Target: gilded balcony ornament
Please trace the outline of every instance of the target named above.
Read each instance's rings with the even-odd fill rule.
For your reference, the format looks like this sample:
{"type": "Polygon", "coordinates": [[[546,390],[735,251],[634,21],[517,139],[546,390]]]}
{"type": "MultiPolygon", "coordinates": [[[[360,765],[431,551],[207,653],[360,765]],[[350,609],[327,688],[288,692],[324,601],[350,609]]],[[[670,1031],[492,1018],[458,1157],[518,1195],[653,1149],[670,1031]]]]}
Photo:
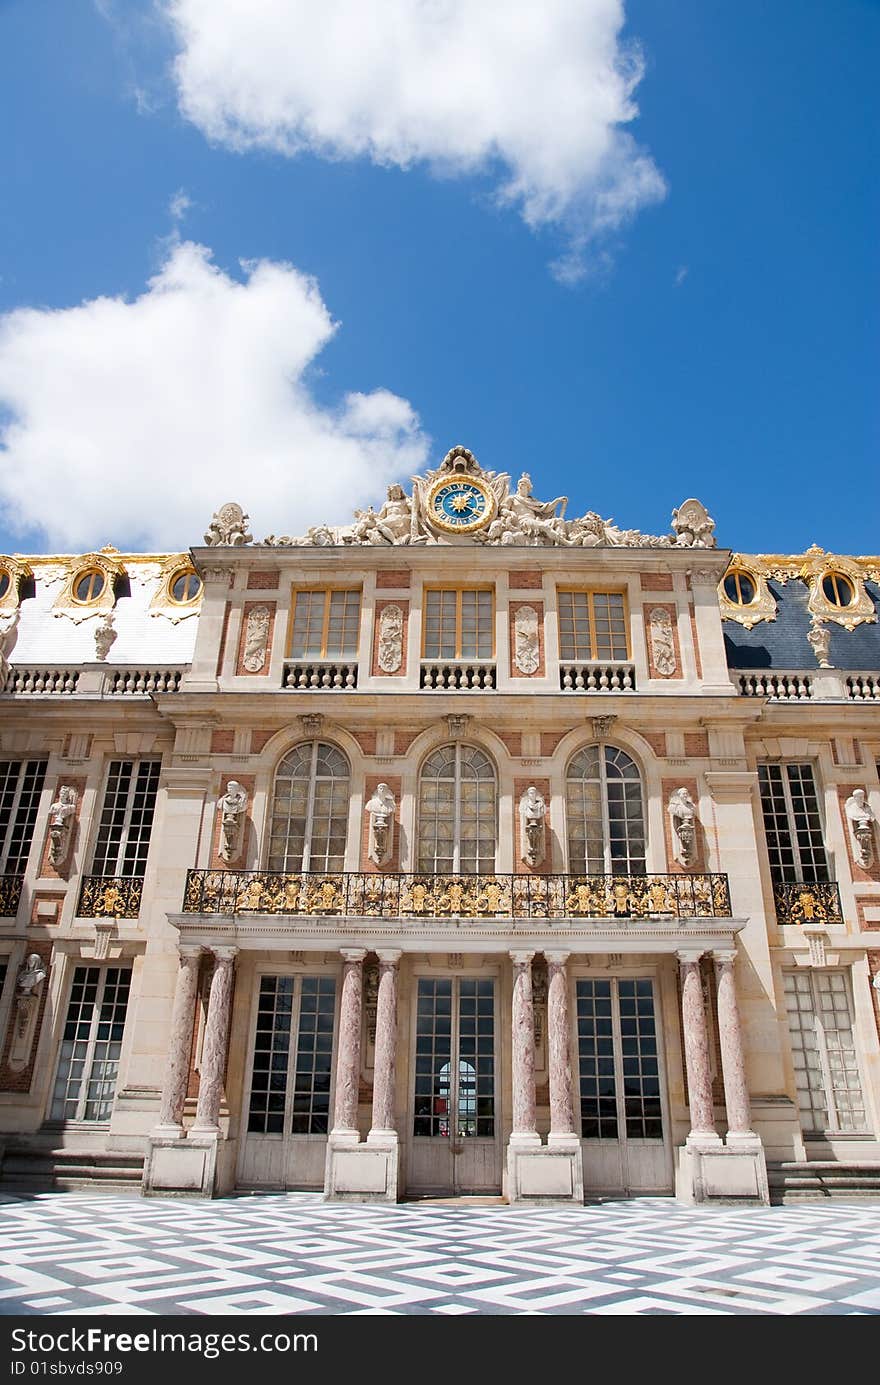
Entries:
{"type": "Polygon", "coordinates": [[[0,875],[0,917],[14,918],[17,913],[21,895],[23,878],[21,875],[0,875]]]}
{"type": "Polygon", "coordinates": [[[839,894],[836,882],[819,882],[777,883],[774,888],[774,899],[778,921],[782,923],[805,924],[813,923],[828,924],[841,924],[843,920],[840,908],[839,894]]]}
{"type": "Polygon", "coordinates": [[[79,917],[92,918],[135,919],[139,917],[143,882],[141,877],[84,877],[77,913],[79,917]]]}

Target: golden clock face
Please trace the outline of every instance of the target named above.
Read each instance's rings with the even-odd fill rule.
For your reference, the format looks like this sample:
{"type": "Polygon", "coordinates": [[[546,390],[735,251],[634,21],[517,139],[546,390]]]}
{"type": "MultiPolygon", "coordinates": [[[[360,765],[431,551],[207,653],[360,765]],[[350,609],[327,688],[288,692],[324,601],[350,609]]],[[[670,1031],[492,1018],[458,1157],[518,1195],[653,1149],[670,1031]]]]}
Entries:
{"type": "Polygon", "coordinates": [[[464,477],[451,477],[435,482],[429,494],[427,504],[428,518],[437,527],[449,533],[469,533],[479,529],[490,522],[494,512],[494,497],[481,481],[464,477]]]}

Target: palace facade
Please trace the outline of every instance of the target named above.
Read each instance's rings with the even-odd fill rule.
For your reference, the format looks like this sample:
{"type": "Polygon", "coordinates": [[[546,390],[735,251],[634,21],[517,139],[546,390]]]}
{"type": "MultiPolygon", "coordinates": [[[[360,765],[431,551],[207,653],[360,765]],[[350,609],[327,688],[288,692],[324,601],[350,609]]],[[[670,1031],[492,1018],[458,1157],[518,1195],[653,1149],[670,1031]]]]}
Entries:
{"type": "Polygon", "coordinates": [[[669,1192],[691,1203],[880,1190],[880,630],[880,559],[825,554],[749,556],[718,547],[706,509],[693,499],[675,509],[670,533],[649,536],[544,500],[455,447],[436,468],[344,526],[254,541],[240,506],[224,505],[191,553],[0,557],[0,1133],[8,1182],[138,1184],[146,1195],[213,1196],[238,1188],[309,1188],[352,1200],[495,1193],[526,1204],[669,1192]]]}

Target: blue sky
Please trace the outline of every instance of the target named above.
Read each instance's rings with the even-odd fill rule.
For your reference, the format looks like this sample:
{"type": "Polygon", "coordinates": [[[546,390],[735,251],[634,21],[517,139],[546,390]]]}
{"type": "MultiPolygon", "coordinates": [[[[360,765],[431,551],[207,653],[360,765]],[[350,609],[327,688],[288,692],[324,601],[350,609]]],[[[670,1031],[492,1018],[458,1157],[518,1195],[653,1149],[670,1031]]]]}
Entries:
{"type": "MultiPolygon", "coordinates": [[[[0,428],[0,550],[12,551],[195,544],[215,507],[234,497],[250,512],[256,537],[347,519],[354,503],[381,503],[387,481],[436,463],[455,442],[471,447],[486,468],[531,474],[539,496],[570,495],[569,515],[593,509],[625,526],[665,533],[673,505],[696,494],[716,518],[719,542],[744,551],[799,551],[814,541],[833,552],[877,553],[878,177],[880,6],[863,0],[628,1],[618,44],[639,41],[644,70],[631,95],[639,115],[610,123],[636,141],[655,178],[614,227],[596,230],[595,181],[580,170],[576,124],[596,117],[551,92],[566,34],[488,44],[456,82],[453,110],[426,110],[413,160],[319,144],[292,156],[279,151],[275,132],[219,128],[217,99],[239,76],[218,61],[182,114],[172,61],[185,45],[166,14],[136,0],[0,0],[0,428]],[[523,216],[524,199],[499,205],[498,186],[509,180],[514,139],[533,194],[545,167],[566,151],[551,192],[576,187],[560,213],[523,216]],[[503,66],[534,126],[484,95],[503,66]],[[488,129],[489,157],[462,160],[470,115],[488,129]],[[574,242],[577,282],[558,269],[574,242]]],[[[333,48],[334,109],[326,120],[352,114],[346,83],[359,40],[333,48]]],[[[637,157],[622,150],[612,173],[622,187],[637,157]]],[[[370,114],[376,132],[393,113],[394,96],[370,114]]],[[[193,24],[205,17],[200,0],[178,0],[193,24]]],[[[215,0],[214,19],[240,9],[244,0],[215,0]]],[[[564,24],[566,9],[547,5],[546,25],[564,24]]],[[[281,66],[294,70],[303,45],[293,43],[281,66]]],[[[260,52],[249,60],[261,94],[260,52]]]]}

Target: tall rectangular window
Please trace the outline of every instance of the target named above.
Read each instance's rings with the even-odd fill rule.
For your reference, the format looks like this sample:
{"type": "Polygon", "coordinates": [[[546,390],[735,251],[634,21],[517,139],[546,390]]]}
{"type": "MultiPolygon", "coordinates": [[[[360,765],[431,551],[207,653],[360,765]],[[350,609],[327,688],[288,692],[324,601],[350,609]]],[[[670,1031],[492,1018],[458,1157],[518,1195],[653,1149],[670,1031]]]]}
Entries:
{"type": "Polygon", "coordinates": [[[804,970],[784,973],[784,986],[798,1103],[802,1128],[807,1133],[850,1133],[866,1131],[867,1123],[855,1044],[853,1015],[847,975],[843,970],[804,970]]]}
{"type": "Polygon", "coordinates": [[[629,656],[625,603],[623,593],[559,590],[558,596],[560,655],[563,660],[579,660],[602,659],[626,660],[629,656]]]}
{"type": "Polygon", "coordinates": [[[110,1119],[114,1098],[125,1023],[131,975],[128,968],[76,967],[74,974],[50,1112],[50,1119],[105,1122],[110,1119]]]}
{"type": "Polygon", "coordinates": [[[360,619],[360,591],[356,589],[346,590],[311,589],[297,592],[295,598],[290,657],[294,659],[352,657],[357,653],[360,619]]]}
{"type": "Polygon", "coordinates": [[[763,816],[772,879],[775,883],[826,882],[829,876],[816,788],[812,767],[809,763],[764,763],[757,765],[763,816]]]}
{"type": "Polygon", "coordinates": [[[494,603],[492,590],[479,589],[430,589],[425,593],[424,616],[423,655],[426,659],[492,659],[494,651],[494,603]]]}
{"type": "Polygon", "coordinates": [[[329,1128],[330,1096],[335,1005],[335,979],[329,976],[276,976],[261,977],[249,1102],[248,1131],[257,1134],[327,1135],[329,1128]]]}
{"type": "Polygon", "coordinates": [[[0,762],[0,874],[21,875],[24,871],[32,842],[34,829],[47,766],[47,760],[12,760],[0,762]]]}
{"type": "Polygon", "coordinates": [[[160,767],[159,760],[116,760],[110,762],[91,874],[107,876],[140,877],[144,875],[154,814],[160,767]]]}

